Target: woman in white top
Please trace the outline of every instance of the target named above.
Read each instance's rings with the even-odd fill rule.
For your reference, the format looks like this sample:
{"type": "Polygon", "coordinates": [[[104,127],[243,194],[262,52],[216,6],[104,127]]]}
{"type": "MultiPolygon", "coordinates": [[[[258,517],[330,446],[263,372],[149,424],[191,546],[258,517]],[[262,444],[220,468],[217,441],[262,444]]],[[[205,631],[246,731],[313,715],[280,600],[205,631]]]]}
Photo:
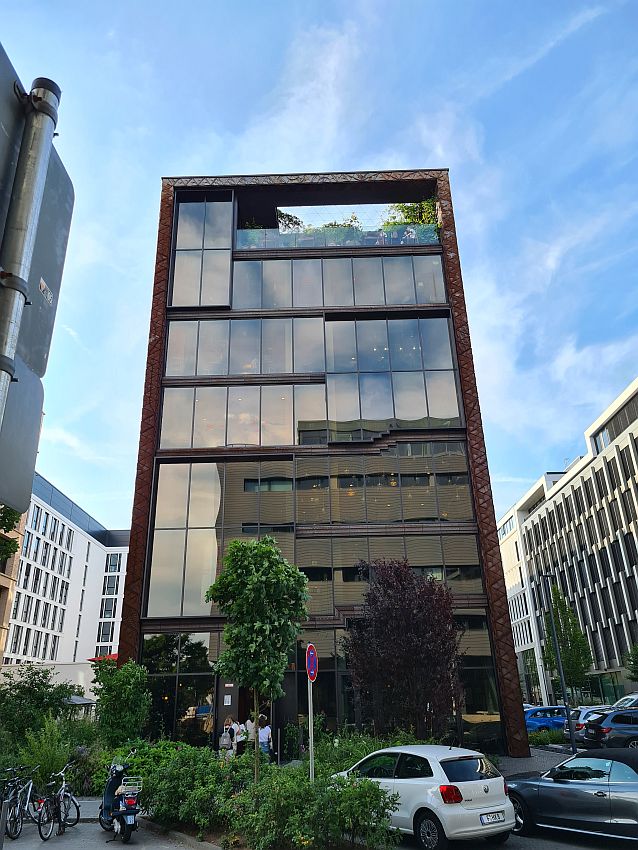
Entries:
{"type": "Polygon", "coordinates": [[[267,724],[267,719],[265,715],[260,715],[259,720],[259,729],[258,733],[259,737],[259,746],[262,752],[269,756],[272,742],[271,735],[271,727],[267,724]]]}

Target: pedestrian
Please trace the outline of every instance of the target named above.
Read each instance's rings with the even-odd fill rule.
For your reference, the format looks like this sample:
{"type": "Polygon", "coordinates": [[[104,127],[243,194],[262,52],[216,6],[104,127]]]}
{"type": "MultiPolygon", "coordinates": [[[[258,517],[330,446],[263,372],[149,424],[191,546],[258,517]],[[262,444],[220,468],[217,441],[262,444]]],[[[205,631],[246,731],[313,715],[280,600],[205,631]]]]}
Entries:
{"type": "Polygon", "coordinates": [[[255,721],[250,714],[246,721],[245,725],[247,736],[249,742],[254,742],[255,738],[255,721]]]}
{"type": "Polygon", "coordinates": [[[259,742],[259,746],[262,752],[269,756],[272,745],[271,727],[268,723],[265,715],[261,714],[258,721],[259,731],[258,730],[259,742]]]}
{"type": "Polygon", "coordinates": [[[223,731],[220,737],[219,744],[220,755],[227,759],[231,758],[234,753],[234,746],[235,730],[233,724],[233,718],[229,714],[224,721],[223,731]]]}
{"type": "Polygon", "coordinates": [[[245,724],[241,723],[236,724],[237,727],[235,735],[235,749],[236,755],[241,756],[245,752],[246,748],[246,736],[247,738],[246,728],[245,724]]]}

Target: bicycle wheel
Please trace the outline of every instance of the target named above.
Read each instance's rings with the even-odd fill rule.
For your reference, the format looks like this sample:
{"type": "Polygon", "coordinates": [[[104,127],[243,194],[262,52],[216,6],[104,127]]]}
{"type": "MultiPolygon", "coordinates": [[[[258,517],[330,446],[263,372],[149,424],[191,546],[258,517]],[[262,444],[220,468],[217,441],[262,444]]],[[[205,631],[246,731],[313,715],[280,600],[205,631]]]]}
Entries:
{"type": "Polygon", "coordinates": [[[43,841],[47,841],[51,836],[53,832],[55,819],[54,812],[54,805],[51,799],[46,799],[41,807],[38,818],[38,830],[40,837],[43,841]]]}
{"type": "Polygon", "coordinates": [[[68,792],[63,795],[62,805],[62,809],[64,816],[65,825],[68,827],[75,827],[79,821],[80,815],[80,809],[79,804],[74,796],[68,792]]]}
{"type": "Polygon", "coordinates": [[[16,839],[21,835],[23,824],[23,817],[21,807],[17,800],[10,804],[8,811],[6,826],[6,833],[10,839],[16,839]]]}

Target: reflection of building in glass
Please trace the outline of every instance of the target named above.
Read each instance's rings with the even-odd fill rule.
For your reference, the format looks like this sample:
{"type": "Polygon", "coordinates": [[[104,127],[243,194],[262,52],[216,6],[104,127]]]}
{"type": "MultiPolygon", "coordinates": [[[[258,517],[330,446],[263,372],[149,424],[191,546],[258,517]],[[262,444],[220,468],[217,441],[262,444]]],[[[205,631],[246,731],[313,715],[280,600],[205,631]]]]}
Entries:
{"type": "Polygon", "coordinates": [[[294,720],[306,710],[303,654],[310,639],[319,651],[317,706],[333,724],[355,722],[353,694],[340,643],[348,619],[356,615],[366,587],[356,563],[374,558],[407,558],[413,568],[447,582],[458,597],[458,615],[463,623],[466,728],[485,739],[499,737],[500,714],[505,718],[509,749],[521,750],[520,701],[498,550],[446,172],[407,173],[167,180],[164,185],[133,534],[126,598],[128,615],[126,651],[151,663],[157,724],[181,738],[202,738],[196,722],[212,692],[216,724],[227,713],[247,715],[247,697],[230,682],[215,682],[209,668],[222,649],[222,618],[203,600],[231,540],[272,534],[286,557],[306,572],[311,589],[310,616],[286,675],[286,696],[274,707],[276,724],[294,720]],[[421,220],[406,220],[388,205],[423,202],[421,220]],[[206,663],[193,670],[193,645],[205,648],[206,663]],[[351,211],[337,224],[344,206],[351,211]]]}

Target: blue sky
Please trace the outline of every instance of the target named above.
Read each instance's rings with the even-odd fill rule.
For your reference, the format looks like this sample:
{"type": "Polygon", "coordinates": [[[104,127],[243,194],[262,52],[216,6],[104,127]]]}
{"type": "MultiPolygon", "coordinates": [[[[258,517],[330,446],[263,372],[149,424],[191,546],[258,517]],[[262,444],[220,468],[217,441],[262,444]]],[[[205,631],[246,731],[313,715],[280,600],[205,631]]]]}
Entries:
{"type": "Polygon", "coordinates": [[[127,2],[0,2],[3,44],[25,85],[37,76],[50,76],[63,87],[57,147],[75,185],[76,204],[45,390],[46,414],[37,469],[108,527],[129,526],[137,451],[161,177],[170,175],[431,167],[450,167],[464,279],[497,514],[502,513],[544,470],[555,470],[584,450],[582,432],[638,372],[638,50],[638,3],[613,0],[596,3],[494,0],[311,2],[127,2]]]}

